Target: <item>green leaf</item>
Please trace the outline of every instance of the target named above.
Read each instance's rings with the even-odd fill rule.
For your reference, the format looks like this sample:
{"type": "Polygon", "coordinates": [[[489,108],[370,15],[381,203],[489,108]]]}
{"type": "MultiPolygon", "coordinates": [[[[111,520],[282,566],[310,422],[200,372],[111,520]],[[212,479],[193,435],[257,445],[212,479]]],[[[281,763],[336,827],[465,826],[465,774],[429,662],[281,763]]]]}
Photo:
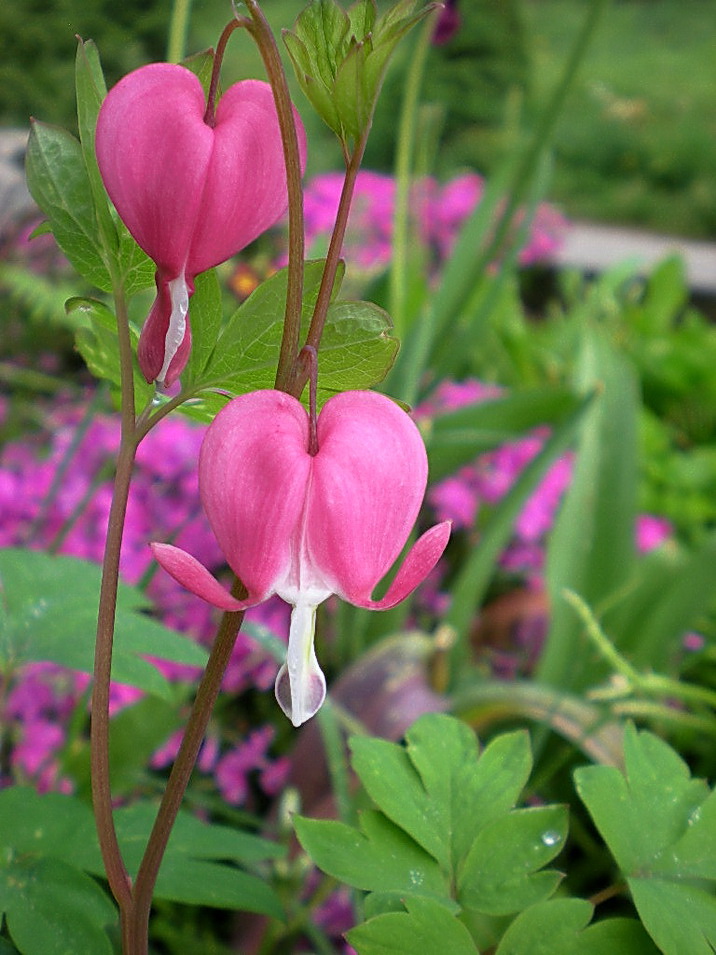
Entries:
{"type": "Polygon", "coordinates": [[[716,587],[716,535],[712,534],[691,552],[673,545],[662,548],[643,557],[632,579],[630,591],[613,611],[604,616],[604,625],[610,636],[634,666],[663,671],[668,669],[680,647],[684,633],[695,627],[700,617],[710,609],[716,587]]]}
{"type": "Polygon", "coordinates": [[[478,456],[520,436],[530,429],[542,424],[559,424],[579,407],[581,400],[571,390],[551,387],[525,389],[436,416],[429,421],[424,432],[429,461],[431,481],[441,480],[478,456]]]}
{"type": "Polygon", "coordinates": [[[490,822],[514,806],[531,772],[531,757],[527,733],[520,732],[499,737],[490,744],[478,759],[478,743],[470,727],[448,716],[433,714],[421,717],[407,732],[405,747],[382,740],[358,736],[351,738],[352,765],[368,793],[380,809],[438,861],[445,872],[454,874],[467,854],[477,834],[490,822]]]}
{"type": "Polygon", "coordinates": [[[0,860],[0,906],[5,912],[9,934],[23,955],[75,955],[79,952],[90,952],[94,955],[110,955],[114,951],[104,927],[116,921],[116,912],[108,897],[92,878],[58,859],[42,859],[22,858],[6,863],[0,860]]]}
{"type": "Polygon", "coordinates": [[[597,389],[597,396],[582,421],[573,476],[548,545],[546,574],[551,607],[550,627],[537,671],[539,681],[566,689],[580,689],[599,680],[605,674],[606,664],[584,645],[581,623],[562,597],[563,589],[569,589],[579,594],[599,615],[607,602],[623,589],[633,570],[635,559],[634,529],[637,481],[637,436],[636,425],[639,402],[635,373],[629,363],[615,349],[600,328],[587,327],[584,331],[577,385],[583,390],[597,389]]]}
{"type": "Polygon", "coordinates": [[[57,243],[78,272],[95,286],[105,292],[111,291],[113,284],[102,253],[103,247],[96,218],[90,182],[81,145],[78,140],[64,130],[36,121],[32,125],[27,149],[26,164],[28,187],[34,199],[48,218],[57,243]]]}
{"type": "MultiPolygon", "coordinates": [[[[261,388],[273,387],[280,346],[287,291],[287,269],[282,269],[260,285],[234,313],[225,326],[201,377],[191,383],[194,388],[218,388],[238,394],[261,388]]],[[[323,261],[313,261],[305,263],[304,282],[304,296],[302,306],[302,326],[308,327],[318,293],[323,272],[323,261]]],[[[334,295],[340,285],[343,272],[341,268],[337,279],[334,295]]]]}
{"type": "MultiPolygon", "coordinates": [[[[66,556],[55,556],[19,549],[0,550],[0,592],[5,619],[0,639],[0,668],[14,667],[26,662],[47,660],[87,673],[92,673],[101,569],[93,563],[66,556]]],[[[121,584],[119,590],[112,676],[117,682],[126,683],[170,700],[175,697],[175,689],[144,656],[151,656],[202,668],[206,660],[206,651],[190,639],[164,627],[142,612],[151,606],[138,589],[121,584]]]]}
{"type": "Polygon", "coordinates": [[[95,134],[99,110],[107,91],[98,51],[93,41],[79,41],[75,61],[75,83],[77,106],[78,127],[83,157],[95,210],[98,229],[104,245],[110,254],[116,256],[118,248],[118,237],[97,162],[95,150],[95,134]]]}
{"type": "Polygon", "coordinates": [[[638,911],[646,928],[661,950],[668,955],[707,954],[716,943],[716,896],[703,883],[716,880],[716,797],[703,780],[692,779],[687,765],[667,743],[647,732],[637,733],[633,726],[628,726],[625,735],[625,775],[610,767],[585,767],[576,771],[575,778],[578,792],[626,878],[638,911]]]}
{"type": "Polygon", "coordinates": [[[320,116],[344,143],[348,138],[357,140],[367,132],[389,60],[399,39],[437,6],[430,4],[413,13],[417,0],[401,0],[378,19],[375,0],[356,0],[346,14],[335,0],[313,0],[298,16],[292,31],[284,31],[284,39],[299,85],[320,116]]]}
{"type": "MultiPolygon", "coordinates": [[[[110,739],[110,784],[115,799],[133,795],[146,780],[147,767],[154,752],[168,740],[173,732],[181,728],[184,720],[179,701],[169,702],[156,696],[145,696],[136,703],[121,709],[112,719],[112,727],[110,739]]],[[[89,740],[74,739],[69,747],[65,748],[62,758],[62,769],[76,782],[75,791],[86,798],[91,796],[91,761],[89,740]]]]}
{"type": "Polygon", "coordinates": [[[593,911],[592,904],[580,899],[556,899],[535,904],[518,915],[507,929],[496,951],[496,955],[605,955],[611,953],[622,955],[655,955],[657,950],[638,921],[625,918],[606,919],[588,927],[593,911]]]}
{"type": "Polygon", "coordinates": [[[413,955],[417,952],[432,953],[443,952],[452,955],[479,955],[467,928],[444,907],[433,900],[412,896],[404,901],[406,911],[384,914],[372,919],[346,933],[346,938],[360,955],[413,955]]]}
{"type": "Polygon", "coordinates": [[[196,277],[195,292],[190,301],[190,320],[192,339],[192,345],[188,363],[181,379],[187,390],[191,390],[193,383],[200,380],[208,364],[217,342],[223,319],[221,288],[214,268],[196,277]]]}
{"type": "MultiPolygon", "coordinates": [[[[564,421],[556,427],[540,451],[526,466],[510,490],[498,504],[482,531],[479,547],[474,548],[452,583],[452,602],[444,620],[461,636],[468,632],[476,607],[480,606],[493,578],[499,556],[509,541],[516,521],[528,498],[553,462],[568,448],[580,423],[588,412],[594,396],[589,394],[564,421]]],[[[469,641],[462,639],[456,642],[453,654],[453,672],[459,676],[463,669],[469,641]]]]}
{"type": "Polygon", "coordinates": [[[392,322],[387,312],[370,302],[338,301],[329,306],[319,353],[318,389],[323,394],[347,390],[367,388],[382,381],[392,365],[399,348],[399,341],[392,336],[392,322]]]}
{"type": "MultiPolygon", "coordinates": [[[[73,317],[80,316],[88,322],[77,329],[75,336],[76,346],[93,375],[99,379],[109,381],[117,391],[121,385],[121,378],[117,324],[115,315],[105,304],[97,300],[88,298],[73,297],[65,303],[66,312],[73,317]]],[[[134,328],[130,326],[130,334],[133,356],[133,376],[136,406],[141,409],[150,401],[154,393],[154,386],[147,383],[140,369],[136,358],[138,335],[134,328]]]]}
{"type": "MultiPolygon", "coordinates": [[[[283,847],[249,833],[233,828],[205,823],[181,810],[174,826],[161,867],[155,894],[157,898],[185,903],[256,912],[278,918],[283,918],[283,909],[272,888],[261,878],[240,868],[286,855],[283,847]]],[[[11,856],[31,860],[58,860],[86,878],[80,870],[103,878],[104,870],[91,808],[75,797],[56,793],[40,795],[34,790],[18,787],[0,790],[0,844],[8,848],[11,856]]],[[[145,801],[115,811],[115,820],[121,851],[131,875],[136,876],[156,815],[158,805],[145,801]]],[[[79,946],[72,952],[99,952],[103,949],[79,946]]]]}
{"type": "Polygon", "coordinates": [[[299,841],[314,861],[322,870],[353,887],[375,892],[400,892],[443,899],[449,899],[447,883],[434,859],[414,842],[410,837],[379,812],[365,811],[360,814],[360,831],[339,822],[294,817],[294,824],[299,841]]]}
{"type": "MultiPolygon", "coordinates": [[[[280,919],[284,917],[283,907],[274,890],[263,878],[245,871],[238,866],[284,855],[283,847],[233,828],[206,824],[183,811],[177,818],[161,866],[155,890],[157,898],[181,903],[260,913],[280,919]]],[[[120,845],[130,873],[136,873],[154,821],[157,806],[145,802],[116,811],[115,818],[120,845]]]]}
{"type": "Polygon", "coordinates": [[[568,816],[566,806],[546,806],[513,811],[496,819],[478,833],[461,873],[458,888],[458,899],[465,907],[493,915],[507,915],[543,900],[554,892],[562,878],[559,872],[541,869],[561,851],[567,834],[568,816]]]}
{"type": "MultiPolygon", "coordinates": [[[[187,386],[194,390],[213,388],[236,394],[273,387],[281,340],[286,294],[287,272],[284,268],[259,286],[234,314],[224,328],[210,357],[203,357],[209,350],[209,343],[201,341],[202,357],[198,358],[187,386]]],[[[383,378],[393,361],[398,348],[398,342],[391,336],[392,324],[387,313],[370,302],[334,302],[329,308],[319,353],[318,372],[319,406],[334,392],[350,389],[367,388],[383,378]]],[[[301,333],[304,338],[307,333],[323,271],[323,261],[306,263],[301,333]]],[[[212,336],[217,320],[211,317],[207,339],[212,336]]],[[[336,284],[336,291],[342,277],[342,270],[336,284]]]]}
{"type": "Polygon", "coordinates": [[[117,275],[121,277],[126,297],[154,285],[154,264],[136,243],[116,213],[107,195],[96,159],[95,146],[95,135],[98,113],[106,93],[106,86],[98,51],[93,41],[80,40],[78,44],[75,66],[78,123],[81,145],[99,232],[107,258],[112,261],[117,275]]]}

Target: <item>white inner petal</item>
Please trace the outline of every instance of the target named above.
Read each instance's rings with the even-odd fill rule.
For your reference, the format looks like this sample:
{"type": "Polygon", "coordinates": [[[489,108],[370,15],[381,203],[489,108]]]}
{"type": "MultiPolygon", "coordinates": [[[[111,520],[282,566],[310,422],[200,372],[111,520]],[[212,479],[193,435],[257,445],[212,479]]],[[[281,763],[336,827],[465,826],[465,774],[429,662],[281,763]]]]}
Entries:
{"type": "Polygon", "coordinates": [[[182,275],[168,283],[172,307],[169,324],[165,338],[164,355],[164,361],[157,380],[163,384],[166,378],[170,364],[183,340],[186,332],[187,324],[187,317],[189,306],[189,293],[183,273],[182,275]]]}
{"type": "Polygon", "coordinates": [[[292,610],[286,663],[280,668],[275,685],[275,692],[278,703],[296,728],[300,726],[316,713],[324,701],[326,692],[325,678],[318,664],[314,648],[314,637],[317,602],[308,602],[300,596],[292,610]]]}

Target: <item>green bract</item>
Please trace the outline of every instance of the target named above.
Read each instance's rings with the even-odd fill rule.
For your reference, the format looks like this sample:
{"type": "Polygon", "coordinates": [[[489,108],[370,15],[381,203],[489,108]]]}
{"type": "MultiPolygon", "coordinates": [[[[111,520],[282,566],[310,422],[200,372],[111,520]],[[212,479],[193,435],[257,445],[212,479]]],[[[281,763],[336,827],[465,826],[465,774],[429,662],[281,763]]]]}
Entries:
{"type": "Polygon", "coordinates": [[[343,142],[360,139],[369,129],[376,102],[389,60],[399,39],[412,27],[439,5],[431,3],[415,12],[416,0],[402,0],[378,18],[375,0],[358,0],[345,11],[333,0],[313,0],[299,16],[292,31],[284,31],[284,39],[300,85],[307,97],[321,117],[343,142]]]}

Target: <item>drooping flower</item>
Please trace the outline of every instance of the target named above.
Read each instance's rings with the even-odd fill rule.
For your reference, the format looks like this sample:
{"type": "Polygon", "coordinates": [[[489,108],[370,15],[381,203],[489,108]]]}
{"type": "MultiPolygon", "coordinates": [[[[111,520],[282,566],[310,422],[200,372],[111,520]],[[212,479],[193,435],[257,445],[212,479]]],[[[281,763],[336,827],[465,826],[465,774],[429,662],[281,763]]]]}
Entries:
{"type": "MultiPolygon", "coordinates": [[[[138,244],[156,263],[157,296],[144,326],[138,348],[139,363],[147,380],[169,385],[178,377],[187,362],[191,344],[188,309],[196,275],[230,258],[277,221],[287,208],[287,185],[281,137],[271,86],[258,80],[246,80],[232,85],[218,102],[214,126],[204,121],[206,105],[203,89],[195,74],[179,65],[156,62],[129,73],[110,90],[99,112],[96,137],[96,152],[102,178],[117,211],[138,244]]],[[[294,111],[302,165],[306,150],[305,133],[298,114],[294,111]]]]}
{"type": "Polygon", "coordinates": [[[316,607],[332,594],[365,609],[389,609],[407,597],[437,564],[450,534],[449,521],[434,526],[417,540],[382,599],[373,599],[372,592],[399,555],[415,523],[427,484],[427,458],[421,435],[409,416],[387,397],[368,391],[345,392],[329,399],[317,418],[317,453],[309,452],[310,422],[307,412],[297,400],[279,391],[265,390],[236,397],[218,414],[205,437],[199,458],[199,486],[202,503],[213,531],[230,566],[247,590],[247,598],[236,601],[197,559],[169,544],[152,544],[154,554],[163,568],[192,592],[225,611],[251,607],[276,594],[292,606],[287,660],[277,676],[275,690],[279,704],[296,727],[314,715],[325,698],[325,679],[317,662],[313,644],[316,607]]]}

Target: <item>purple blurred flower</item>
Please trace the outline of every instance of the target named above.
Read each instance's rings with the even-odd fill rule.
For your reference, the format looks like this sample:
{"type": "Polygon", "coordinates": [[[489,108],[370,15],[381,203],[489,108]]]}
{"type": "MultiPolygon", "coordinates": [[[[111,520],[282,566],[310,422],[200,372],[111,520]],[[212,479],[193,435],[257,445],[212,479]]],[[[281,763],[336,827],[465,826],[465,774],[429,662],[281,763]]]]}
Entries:
{"type": "MultiPolygon", "coordinates": [[[[391,261],[396,194],[396,185],[393,176],[363,169],[358,173],[343,251],[355,271],[369,277],[386,269],[391,261]]],[[[457,177],[444,185],[429,177],[414,182],[411,189],[410,208],[414,227],[434,256],[433,269],[437,270],[452,253],[460,229],[481,200],[485,185],[484,179],[476,173],[469,173],[457,177]]],[[[315,257],[324,254],[334,225],[344,178],[343,173],[329,172],[317,176],[309,182],[305,191],[305,226],[308,254],[315,257]]],[[[519,256],[521,265],[529,265],[549,258],[561,245],[568,223],[552,205],[541,204],[538,208],[526,243],[519,256]]]]}

